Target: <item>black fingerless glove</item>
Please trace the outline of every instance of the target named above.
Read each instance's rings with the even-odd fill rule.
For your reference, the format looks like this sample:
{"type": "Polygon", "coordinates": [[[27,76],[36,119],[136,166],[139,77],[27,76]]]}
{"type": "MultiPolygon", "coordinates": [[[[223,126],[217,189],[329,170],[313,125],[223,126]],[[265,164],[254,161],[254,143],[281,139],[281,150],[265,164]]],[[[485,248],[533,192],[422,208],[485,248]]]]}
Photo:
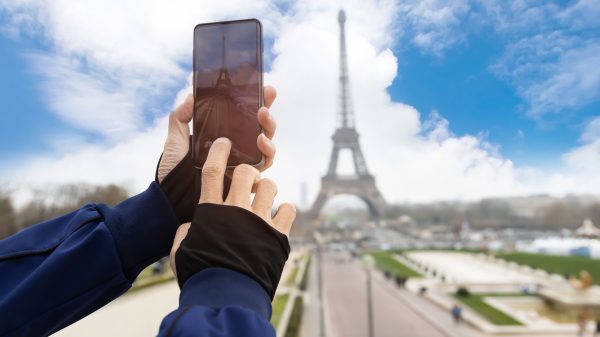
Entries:
{"type": "MultiPolygon", "coordinates": [[[[155,180],[159,185],[172,205],[174,211],[181,224],[191,222],[194,214],[194,208],[199,200],[201,189],[201,170],[195,168],[192,153],[192,136],[190,136],[190,144],[188,152],[182,160],[167,175],[160,183],[158,177],[158,170],[162,156],[159,159],[155,174],[155,180]]],[[[225,175],[224,182],[223,199],[225,200],[231,183],[231,179],[225,175]]]]}
{"type": "Polygon", "coordinates": [[[180,222],[180,224],[192,221],[194,206],[198,203],[200,192],[200,170],[195,169],[192,156],[191,145],[190,149],[183,159],[174,167],[160,183],[158,179],[158,168],[162,155],[157,166],[155,177],[155,181],[158,183],[170,202],[176,215],[180,222]]]}
{"type": "Polygon", "coordinates": [[[208,268],[227,268],[245,274],[258,282],[273,299],[285,263],[289,255],[290,247],[287,236],[279,232],[254,213],[239,207],[204,203],[196,206],[193,221],[187,235],[177,250],[175,260],[178,280],[180,288],[194,274],[208,268]]]}

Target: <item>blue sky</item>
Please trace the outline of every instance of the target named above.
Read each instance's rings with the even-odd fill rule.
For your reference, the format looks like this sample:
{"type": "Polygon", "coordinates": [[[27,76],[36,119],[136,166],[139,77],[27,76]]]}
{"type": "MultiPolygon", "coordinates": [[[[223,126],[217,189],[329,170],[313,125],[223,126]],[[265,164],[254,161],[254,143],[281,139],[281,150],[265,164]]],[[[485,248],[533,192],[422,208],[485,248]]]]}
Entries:
{"type": "Polygon", "coordinates": [[[396,50],[400,58],[399,69],[400,74],[388,90],[394,99],[405,102],[414,106],[423,113],[433,110],[441,111],[449,121],[455,134],[472,134],[485,133],[491,142],[500,146],[501,154],[511,158],[516,164],[550,166],[556,157],[577,144],[584,122],[600,112],[600,102],[596,100],[579,108],[568,111],[569,116],[548,117],[548,121],[539,121],[527,116],[524,106],[528,103],[516,93],[515,88],[492,73],[489,68],[507,43],[498,39],[494,34],[489,33],[471,37],[466,44],[447,50],[442,58],[423,53],[418,47],[411,45],[396,50]]]}
{"type": "MultiPolygon", "coordinates": [[[[278,83],[292,77],[292,70],[284,68],[289,46],[286,42],[296,37],[295,25],[302,23],[307,33],[325,27],[324,33],[295,48],[318,46],[322,37],[332,64],[337,63],[337,32],[327,35],[336,25],[334,12],[343,5],[347,7],[350,45],[366,40],[375,54],[369,55],[386,71],[382,78],[372,78],[393,100],[414,108],[422,126],[432,116],[440,116],[448,125],[439,143],[451,138],[464,143],[473,140],[475,150],[516,172],[510,181],[530,170],[544,173],[535,180],[560,175],[563,182],[572,178],[563,176],[573,170],[561,158],[572,151],[579,161],[586,145],[596,142],[582,136],[595,132],[593,120],[600,115],[600,45],[600,3],[592,0],[509,2],[488,0],[460,1],[374,1],[343,2],[329,6],[312,3],[283,2],[224,6],[189,4],[197,10],[206,10],[194,18],[190,15],[190,27],[203,16],[210,20],[255,16],[263,20],[267,40],[266,71],[278,83]],[[387,53],[388,47],[395,58],[395,72],[387,53]],[[374,18],[362,17],[360,13],[370,13],[374,18]],[[391,87],[382,84],[392,77],[391,87]]],[[[169,30],[163,34],[157,30],[136,42],[122,31],[141,32],[152,25],[143,20],[118,21],[106,33],[85,22],[86,9],[81,5],[68,6],[34,1],[24,5],[0,1],[0,96],[3,106],[0,116],[0,155],[3,167],[9,167],[20,160],[66,158],[68,149],[80,150],[80,146],[91,146],[106,151],[129,138],[128,132],[145,133],[159,123],[185,88],[190,67],[188,27],[182,24],[174,28],[165,28],[170,22],[166,19],[155,24],[169,30]],[[122,127],[114,123],[114,118],[127,118],[122,127]],[[81,19],[71,15],[79,10],[81,19]],[[72,102],[73,95],[82,99],[72,102]]],[[[354,90],[368,68],[355,67],[350,70],[354,90]]],[[[146,13],[150,22],[170,9],[149,8],[146,13]]],[[[409,112],[400,112],[408,125],[415,119],[409,112]]],[[[353,93],[359,109],[364,99],[355,89],[353,93]]],[[[424,139],[434,139],[429,130],[418,129],[424,139]]],[[[358,49],[348,58],[364,59],[358,49]]],[[[103,14],[99,7],[94,12],[100,21],[103,14]]],[[[88,7],[100,6],[102,2],[90,1],[88,7]]],[[[119,11],[119,1],[108,6],[119,11]]],[[[357,126],[368,134],[369,126],[357,126]]],[[[123,5],[124,18],[130,7],[123,5]]],[[[312,81],[305,71],[305,81],[312,81]]],[[[319,157],[328,158],[326,150],[319,157]]],[[[407,142],[397,146],[412,146],[407,142]]],[[[528,187],[521,191],[536,191],[528,187]]]]}
{"type": "MultiPolygon", "coordinates": [[[[491,142],[500,146],[501,153],[520,165],[551,166],[562,153],[578,144],[582,130],[587,122],[594,117],[600,115],[600,96],[596,93],[592,98],[575,107],[563,106],[540,111],[539,116],[531,116],[531,101],[519,92],[519,84],[544,82],[549,75],[536,67],[551,67],[569,50],[564,50],[555,55],[543,56],[545,48],[556,48],[556,44],[550,41],[529,50],[518,50],[514,58],[530,59],[530,63],[519,78],[508,79],[495,71],[494,67],[520,67],[519,61],[504,56],[514,45],[531,37],[560,33],[567,40],[573,40],[577,43],[598,43],[600,36],[600,25],[592,22],[594,13],[600,13],[600,4],[592,1],[524,2],[515,1],[511,9],[509,3],[496,2],[503,16],[502,29],[490,14],[491,9],[474,2],[471,8],[464,13],[456,27],[447,27],[442,36],[459,36],[459,42],[451,42],[438,53],[430,47],[412,43],[408,34],[398,41],[394,51],[399,55],[399,75],[389,90],[393,98],[407,102],[423,113],[435,109],[441,111],[450,122],[453,131],[458,134],[469,134],[485,133],[491,142]],[[519,17],[518,11],[535,13],[528,17],[519,17]],[[557,16],[573,16],[569,19],[555,20],[557,16]]],[[[600,68],[600,60],[587,66],[600,68]]],[[[594,90],[599,90],[597,77],[594,90]]]]}

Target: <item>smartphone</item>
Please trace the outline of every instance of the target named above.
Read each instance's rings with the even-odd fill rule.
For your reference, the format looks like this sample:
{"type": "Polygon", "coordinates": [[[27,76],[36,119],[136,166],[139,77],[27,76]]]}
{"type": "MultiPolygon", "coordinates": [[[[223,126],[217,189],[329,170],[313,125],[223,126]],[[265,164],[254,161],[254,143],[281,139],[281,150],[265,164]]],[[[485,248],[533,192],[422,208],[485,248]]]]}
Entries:
{"type": "Polygon", "coordinates": [[[243,163],[258,167],[264,165],[264,158],[257,146],[257,137],[262,131],[257,119],[257,111],[263,104],[262,37],[262,25],[258,19],[243,20],[198,24],[194,30],[193,65],[193,80],[194,102],[192,149],[195,168],[202,169],[212,142],[219,137],[226,137],[233,143],[227,166],[231,168],[243,163]]]}

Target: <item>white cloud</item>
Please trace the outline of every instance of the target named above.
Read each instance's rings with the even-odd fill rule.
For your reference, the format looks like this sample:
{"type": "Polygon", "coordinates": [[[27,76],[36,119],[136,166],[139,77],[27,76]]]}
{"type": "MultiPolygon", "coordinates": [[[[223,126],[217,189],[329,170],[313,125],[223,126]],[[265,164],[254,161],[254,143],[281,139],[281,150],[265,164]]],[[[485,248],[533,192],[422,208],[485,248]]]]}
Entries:
{"type": "Polygon", "coordinates": [[[574,2],[563,11],[557,14],[557,17],[562,21],[578,29],[585,28],[595,28],[600,27],[600,20],[597,19],[600,17],[600,3],[595,0],[579,0],[574,2]]]}
{"type": "MultiPolygon", "coordinates": [[[[308,182],[310,198],[315,196],[328,163],[337,110],[338,44],[337,12],[343,2],[327,1],[299,1],[283,14],[271,3],[240,1],[220,3],[181,2],[176,6],[157,1],[141,3],[100,1],[73,6],[66,2],[28,2],[25,7],[17,6],[21,14],[27,10],[36,13],[24,26],[43,26],[43,35],[53,44],[51,55],[37,56],[39,71],[49,87],[44,93],[56,112],[74,125],[85,130],[106,129],[121,134],[118,141],[84,144],[58,156],[37,154],[6,167],[3,177],[9,177],[17,187],[76,181],[125,184],[133,193],[142,190],[152,178],[166,129],[165,111],[156,111],[156,97],[175,97],[179,101],[190,90],[189,77],[184,64],[191,58],[191,30],[197,22],[236,17],[256,16],[263,20],[267,33],[274,38],[272,71],[264,75],[266,82],[276,86],[280,95],[272,109],[278,124],[276,140],[278,152],[274,168],[266,174],[276,179],[280,186],[279,200],[299,201],[301,182],[308,182]],[[108,21],[112,24],[103,32],[99,32],[98,26],[108,21]],[[44,73],[44,65],[54,65],[56,69],[44,73]],[[90,112],[84,111],[91,103],[95,106],[90,112]],[[100,110],[106,110],[106,116],[97,116],[100,110]]],[[[574,178],[570,172],[555,174],[554,180],[563,187],[552,189],[539,183],[551,174],[534,169],[517,167],[483,136],[453,135],[449,122],[435,111],[422,124],[420,114],[411,106],[391,100],[386,90],[396,76],[398,60],[390,49],[400,31],[395,20],[402,10],[414,13],[413,24],[421,32],[436,32],[459,24],[459,15],[466,9],[439,2],[426,2],[423,8],[413,1],[411,9],[399,8],[394,1],[356,1],[343,1],[347,14],[347,38],[350,76],[356,122],[367,163],[385,197],[391,201],[425,201],[445,199],[474,199],[486,196],[507,195],[549,191],[579,191],[574,185],[560,182],[574,178]],[[432,18],[431,26],[424,24],[426,17],[432,18]]],[[[593,142],[584,144],[563,158],[567,165],[578,161],[578,156],[591,156],[582,149],[593,142]]],[[[439,40],[445,37],[431,33],[439,40]]]]}
{"type": "Polygon", "coordinates": [[[170,92],[181,85],[189,67],[191,56],[192,29],[198,22],[215,21],[238,16],[245,17],[266,17],[267,34],[274,30],[279,16],[273,5],[268,2],[235,0],[222,2],[216,7],[211,1],[180,1],[168,4],[155,0],[116,1],[92,0],[75,2],[60,0],[55,1],[29,0],[25,1],[4,1],[0,4],[9,17],[9,27],[20,27],[25,37],[36,36],[44,40],[50,52],[45,54],[38,52],[33,53],[31,62],[33,71],[42,77],[40,88],[52,109],[60,118],[74,126],[106,136],[106,140],[124,139],[131,131],[143,131],[146,126],[145,120],[152,120],[160,112],[156,108],[163,99],[170,99],[170,92]]]}
{"type": "Polygon", "coordinates": [[[556,31],[548,34],[541,34],[521,39],[508,47],[503,56],[491,69],[503,78],[515,85],[520,96],[524,98],[528,104],[527,112],[532,118],[541,119],[551,114],[562,114],[596,101],[600,99],[600,69],[597,56],[600,52],[600,41],[591,41],[583,42],[578,38],[556,31]]]}
{"type": "Polygon", "coordinates": [[[136,193],[142,190],[153,180],[156,166],[166,134],[167,124],[167,117],[160,117],[153,126],[144,131],[136,133],[131,137],[111,146],[88,144],[78,147],[72,152],[63,154],[59,157],[48,155],[37,155],[14,162],[8,167],[2,175],[6,180],[9,188],[17,193],[17,204],[22,205],[32,190],[48,190],[41,187],[49,187],[64,183],[79,182],[93,184],[108,184],[113,183],[123,186],[132,192],[136,193]]]}
{"type": "Polygon", "coordinates": [[[595,141],[596,140],[600,139],[600,117],[597,117],[592,119],[586,124],[581,136],[581,141],[583,142],[590,143],[595,141]]]}
{"type": "Polygon", "coordinates": [[[403,29],[412,33],[412,41],[421,49],[436,56],[440,57],[446,49],[466,41],[466,37],[464,32],[461,28],[461,22],[469,11],[471,7],[470,1],[462,0],[458,1],[454,0],[413,0],[409,1],[404,1],[399,4],[399,9],[398,18],[402,25],[403,29]]]}
{"type": "Polygon", "coordinates": [[[527,105],[526,110],[527,115],[543,123],[556,120],[556,116],[563,116],[575,110],[600,99],[600,71],[598,65],[597,56],[600,51],[600,43],[597,30],[598,22],[596,13],[600,13],[600,3],[596,1],[579,0],[562,5],[551,2],[539,2],[515,1],[508,4],[502,1],[488,0],[482,1],[485,18],[493,18],[493,28],[508,41],[504,54],[489,68],[495,73],[515,87],[517,94],[523,98],[527,105]]]}
{"type": "Polygon", "coordinates": [[[600,52],[600,42],[593,42],[576,49],[569,50],[562,55],[559,62],[553,66],[548,78],[527,88],[523,93],[524,97],[530,102],[531,108],[530,113],[535,116],[551,113],[556,113],[581,107],[600,99],[600,65],[598,59],[600,52]]]}
{"type": "Polygon", "coordinates": [[[45,94],[43,98],[54,112],[67,123],[86,131],[90,131],[110,137],[114,140],[120,140],[126,135],[137,130],[143,125],[141,117],[142,113],[142,103],[131,89],[122,83],[112,84],[110,80],[89,74],[81,70],[80,61],[62,56],[53,56],[37,53],[28,55],[28,60],[37,75],[41,77],[37,84],[45,94]]]}

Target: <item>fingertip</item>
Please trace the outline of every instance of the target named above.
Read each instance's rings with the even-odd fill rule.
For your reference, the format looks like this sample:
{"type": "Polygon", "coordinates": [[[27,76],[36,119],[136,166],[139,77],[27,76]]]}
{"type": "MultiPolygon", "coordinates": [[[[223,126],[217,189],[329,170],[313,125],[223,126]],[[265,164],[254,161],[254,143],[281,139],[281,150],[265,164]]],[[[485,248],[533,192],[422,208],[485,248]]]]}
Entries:
{"type": "Polygon", "coordinates": [[[264,94],[264,100],[265,106],[270,107],[273,103],[277,95],[277,92],[275,88],[271,86],[265,86],[263,90],[264,94]]]}
{"type": "Polygon", "coordinates": [[[231,142],[228,138],[224,137],[219,137],[212,143],[214,144],[218,143],[220,144],[224,144],[231,145],[231,142]]]}
{"type": "Polygon", "coordinates": [[[261,132],[258,136],[257,141],[258,139],[259,144],[261,143],[266,144],[266,140],[267,140],[266,136],[262,133],[261,132]]]}
{"type": "Polygon", "coordinates": [[[209,150],[209,157],[211,157],[211,153],[216,153],[225,152],[225,155],[218,155],[218,157],[223,157],[228,157],[232,147],[232,143],[228,138],[224,137],[220,137],[216,139],[215,139],[212,143],[209,150]]]}
{"type": "Polygon", "coordinates": [[[258,120],[263,119],[264,121],[268,120],[269,116],[270,116],[270,112],[268,108],[263,106],[264,107],[259,108],[258,112],[257,113],[257,117],[260,119],[258,120]]]}
{"type": "Polygon", "coordinates": [[[193,112],[194,96],[190,94],[186,98],[183,103],[176,108],[175,113],[176,116],[178,121],[186,124],[190,122],[192,118],[193,114],[193,112]]]}
{"type": "Polygon", "coordinates": [[[296,207],[291,203],[286,202],[280,205],[273,219],[274,222],[281,232],[289,236],[290,231],[294,221],[296,217],[296,207]]]}
{"type": "Polygon", "coordinates": [[[257,145],[263,154],[267,156],[267,157],[271,157],[274,155],[275,151],[275,146],[272,140],[269,139],[265,134],[261,133],[257,138],[257,145]]]}
{"type": "Polygon", "coordinates": [[[270,85],[267,85],[263,87],[266,95],[267,94],[275,96],[277,95],[277,92],[275,87],[270,85]]]}
{"type": "Polygon", "coordinates": [[[272,139],[276,129],[276,122],[274,117],[267,108],[263,108],[259,109],[257,117],[258,121],[264,132],[266,137],[272,139]]]}
{"type": "Polygon", "coordinates": [[[286,207],[295,217],[297,210],[295,204],[287,202],[285,203],[283,203],[282,206],[286,207]]]}

